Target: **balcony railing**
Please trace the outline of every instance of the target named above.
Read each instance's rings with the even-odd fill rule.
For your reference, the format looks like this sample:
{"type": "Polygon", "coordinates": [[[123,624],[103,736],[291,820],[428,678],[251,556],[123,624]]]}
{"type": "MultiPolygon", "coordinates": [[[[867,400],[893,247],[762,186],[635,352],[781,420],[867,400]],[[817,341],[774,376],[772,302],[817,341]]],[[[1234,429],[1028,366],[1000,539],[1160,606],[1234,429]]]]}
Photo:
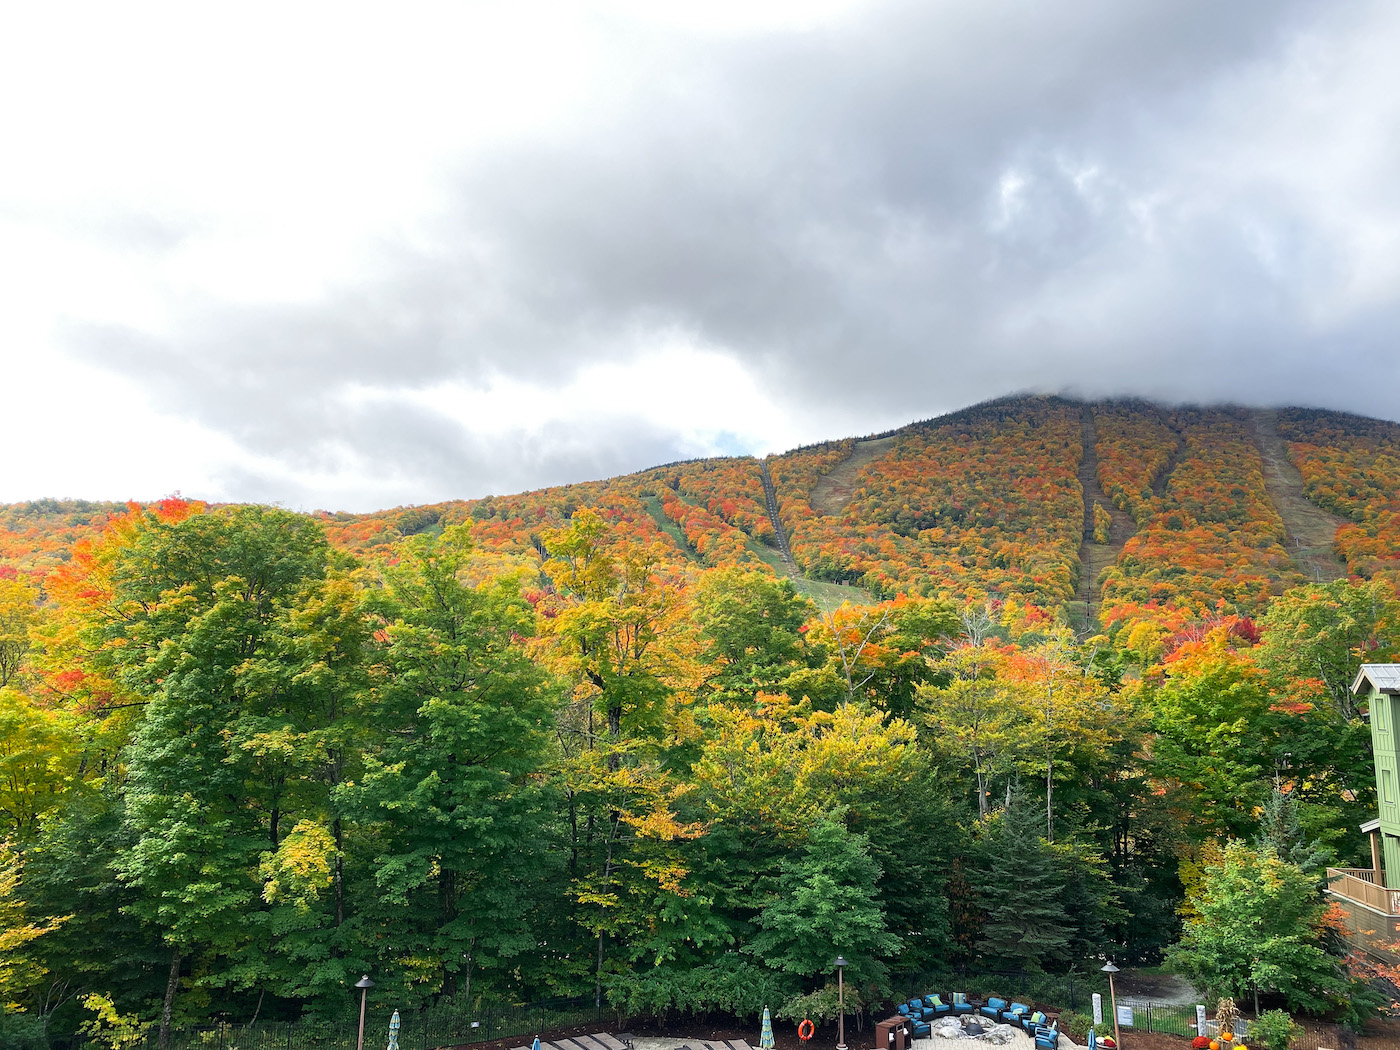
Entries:
{"type": "Polygon", "coordinates": [[[1327,868],[1328,891],[1333,894],[1362,905],[1389,916],[1400,916],[1400,888],[1389,888],[1377,884],[1377,873],[1370,869],[1349,869],[1327,868]]]}

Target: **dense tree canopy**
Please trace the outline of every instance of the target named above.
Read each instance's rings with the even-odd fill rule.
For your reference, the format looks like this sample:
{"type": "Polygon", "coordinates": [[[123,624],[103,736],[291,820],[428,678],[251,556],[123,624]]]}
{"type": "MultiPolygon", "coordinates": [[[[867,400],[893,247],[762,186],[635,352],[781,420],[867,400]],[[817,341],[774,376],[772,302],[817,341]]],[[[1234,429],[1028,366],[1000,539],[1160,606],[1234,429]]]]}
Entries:
{"type": "MultiPolygon", "coordinates": [[[[1370,863],[1356,826],[1375,809],[1367,728],[1348,689],[1358,664],[1400,651],[1400,603],[1381,559],[1363,560],[1369,577],[1306,585],[1290,563],[1243,412],[1096,405],[1098,481],[1139,529],[1104,576],[1101,620],[1071,610],[1080,544],[1104,529],[1080,490],[1084,406],[1049,397],[999,402],[904,431],[844,481],[851,498],[837,513],[818,513],[813,486],[853,452],[846,440],[770,459],[781,523],[805,578],[783,572],[757,461],[740,458],[670,465],[627,478],[369,517],[170,501],[126,508],[50,501],[0,513],[0,993],[8,1017],[41,1017],[52,1029],[340,1014],[359,974],[373,972],[380,1000],[397,1006],[587,995],[626,1011],[831,1012],[830,958],[844,953],[854,1001],[876,1002],[903,977],[948,965],[1059,970],[1105,956],[1154,963],[1168,953],[1209,987],[1322,1009],[1348,988],[1320,926],[1319,862],[1370,863]],[[1264,948],[1237,959],[1226,932],[1244,923],[1264,948]]],[[[1376,539],[1390,526],[1321,478],[1316,463],[1365,462],[1367,493],[1389,485],[1388,435],[1288,419],[1306,482],[1376,539]]]]}

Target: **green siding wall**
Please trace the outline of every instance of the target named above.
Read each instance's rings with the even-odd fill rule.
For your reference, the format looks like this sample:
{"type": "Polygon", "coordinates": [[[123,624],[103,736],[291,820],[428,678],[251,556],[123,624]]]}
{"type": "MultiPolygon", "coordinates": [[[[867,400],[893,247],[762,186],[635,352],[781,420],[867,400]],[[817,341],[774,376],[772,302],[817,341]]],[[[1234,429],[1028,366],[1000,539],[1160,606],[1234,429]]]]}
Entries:
{"type": "Polygon", "coordinates": [[[1396,732],[1397,698],[1373,690],[1369,698],[1371,731],[1375,760],[1379,818],[1383,835],[1383,861],[1385,868],[1385,882],[1387,886],[1400,886],[1400,735],[1396,732]]]}

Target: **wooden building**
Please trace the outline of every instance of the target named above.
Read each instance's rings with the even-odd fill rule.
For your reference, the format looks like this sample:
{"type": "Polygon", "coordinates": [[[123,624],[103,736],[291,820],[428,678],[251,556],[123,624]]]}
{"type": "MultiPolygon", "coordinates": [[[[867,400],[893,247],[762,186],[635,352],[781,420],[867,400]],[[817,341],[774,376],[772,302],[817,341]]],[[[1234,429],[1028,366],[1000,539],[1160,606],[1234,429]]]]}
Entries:
{"type": "Polygon", "coordinates": [[[1351,945],[1391,965],[1400,964],[1400,664],[1364,664],[1352,685],[1352,692],[1367,701],[1375,765],[1379,816],[1360,827],[1370,835],[1371,868],[1327,870],[1328,894],[1345,915],[1347,938],[1351,945]]]}

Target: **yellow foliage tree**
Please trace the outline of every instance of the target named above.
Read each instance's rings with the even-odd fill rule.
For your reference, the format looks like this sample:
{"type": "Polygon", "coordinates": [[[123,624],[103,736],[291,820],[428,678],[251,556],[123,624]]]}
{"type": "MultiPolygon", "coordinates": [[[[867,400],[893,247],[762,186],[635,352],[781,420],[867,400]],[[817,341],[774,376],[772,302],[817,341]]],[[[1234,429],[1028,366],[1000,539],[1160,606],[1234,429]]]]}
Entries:
{"type": "Polygon", "coordinates": [[[19,675],[30,646],[30,630],[37,617],[38,592],[24,580],[0,577],[0,688],[7,686],[19,675]]]}
{"type": "Polygon", "coordinates": [[[915,777],[919,767],[916,730],[910,723],[853,705],[843,705],[833,712],[815,711],[784,696],[763,696],[758,710],[712,706],[710,715],[715,727],[693,769],[693,777],[714,819],[740,824],[792,846],[803,843],[816,822],[841,809],[862,820],[864,807],[895,792],[897,785],[915,777]]]}
{"type": "Polygon", "coordinates": [[[1125,711],[1101,679],[1090,673],[1089,661],[1067,633],[1061,633],[1038,645],[1017,652],[1005,662],[1002,673],[1017,705],[1022,709],[1026,752],[1036,754],[1036,771],[1043,770],[1046,806],[1046,839],[1054,842],[1053,793],[1057,757],[1075,755],[1080,760],[1105,755],[1122,736],[1125,711]]]}
{"type": "Polygon", "coordinates": [[[959,646],[938,663],[938,669],[947,680],[946,685],[925,685],[919,690],[924,722],[935,744],[969,760],[976,775],[979,815],[984,818],[989,814],[988,780],[1010,762],[1025,740],[1025,713],[1016,702],[1011,688],[1001,677],[1008,654],[992,642],[959,646]]]}
{"type": "Polygon", "coordinates": [[[1093,505],[1093,538],[1095,543],[1106,544],[1110,542],[1110,530],[1112,523],[1112,518],[1108,511],[1096,500],[1093,505]]]}
{"type": "Polygon", "coordinates": [[[40,937],[61,925],[68,917],[62,917],[35,922],[28,919],[26,902],[20,898],[21,874],[21,860],[7,842],[0,841],[0,1005],[10,1009],[19,1010],[17,999],[20,993],[33,989],[47,971],[27,953],[26,948],[40,937]]]}
{"type": "Polygon", "coordinates": [[[42,708],[13,688],[0,688],[0,833],[22,842],[37,832],[42,815],[67,801],[71,803],[85,786],[80,775],[81,760],[75,716],[68,712],[42,708]]]}

